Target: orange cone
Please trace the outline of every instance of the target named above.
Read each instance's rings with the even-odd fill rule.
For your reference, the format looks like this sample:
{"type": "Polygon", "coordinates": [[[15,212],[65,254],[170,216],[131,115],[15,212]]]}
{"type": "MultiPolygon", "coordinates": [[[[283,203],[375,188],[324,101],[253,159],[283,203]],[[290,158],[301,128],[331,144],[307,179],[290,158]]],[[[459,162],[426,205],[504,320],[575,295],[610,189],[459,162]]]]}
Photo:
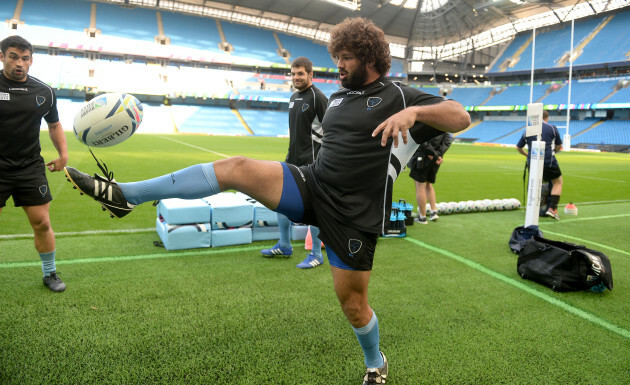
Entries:
{"type": "Polygon", "coordinates": [[[578,209],[571,201],[570,203],[566,205],[564,210],[565,212],[565,214],[572,215],[577,215],[578,213],[578,209]]]}
{"type": "Polygon", "coordinates": [[[309,225],[307,232],[305,240],[305,249],[307,250],[311,250],[312,248],[312,238],[310,228],[310,226],[309,225]]]}

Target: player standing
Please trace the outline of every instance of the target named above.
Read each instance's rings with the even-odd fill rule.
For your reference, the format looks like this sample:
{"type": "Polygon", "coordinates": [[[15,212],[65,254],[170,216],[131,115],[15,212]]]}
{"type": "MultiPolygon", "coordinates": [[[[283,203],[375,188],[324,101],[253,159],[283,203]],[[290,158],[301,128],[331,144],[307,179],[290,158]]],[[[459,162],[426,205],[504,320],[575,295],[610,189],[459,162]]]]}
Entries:
{"type": "MultiPolygon", "coordinates": [[[[289,110],[289,134],[290,140],[288,153],[284,162],[299,166],[309,165],[315,160],[321,146],[322,132],[322,122],[328,100],[320,90],[312,84],[313,74],[312,62],[307,57],[298,57],[292,63],[291,70],[292,84],[298,90],[290,97],[289,110]]],[[[270,249],[260,251],[265,257],[284,256],[290,256],[293,252],[290,234],[291,222],[284,214],[277,213],[280,235],[278,243],[270,249]]],[[[310,232],[312,239],[312,250],[303,261],[296,266],[303,269],[312,268],[323,264],[323,259],[318,227],[310,225],[310,232]]]]}
{"type": "Polygon", "coordinates": [[[49,209],[52,198],[45,171],[47,166],[51,172],[62,171],[68,160],[67,146],[64,131],[59,120],[55,94],[52,88],[28,74],[33,61],[33,49],[31,43],[19,36],[10,36],[0,42],[0,60],[3,64],[3,69],[0,73],[0,213],[11,195],[16,207],[22,206],[33,230],[35,247],[42,261],[43,281],[44,285],[54,292],[64,291],[66,287],[56,272],[55,256],[56,252],[55,236],[50,223],[49,209]],[[50,138],[58,153],[59,157],[45,164],[41,152],[39,135],[42,117],[48,124],[50,138]]]}

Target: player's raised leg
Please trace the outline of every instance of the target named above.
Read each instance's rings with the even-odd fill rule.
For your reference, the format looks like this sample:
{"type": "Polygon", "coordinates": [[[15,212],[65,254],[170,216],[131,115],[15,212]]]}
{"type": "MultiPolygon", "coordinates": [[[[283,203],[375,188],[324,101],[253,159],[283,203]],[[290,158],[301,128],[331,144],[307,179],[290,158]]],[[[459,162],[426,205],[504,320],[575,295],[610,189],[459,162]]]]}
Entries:
{"type": "Polygon", "coordinates": [[[278,205],[282,194],[283,184],[283,168],[281,162],[256,160],[238,156],[216,161],[211,163],[199,164],[155,178],[137,182],[125,183],[118,183],[95,174],[94,178],[71,167],[66,167],[65,172],[68,179],[80,192],[89,196],[101,203],[104,208],[110,211],[112,215],[120,218],[128,214],[137,205],[145,202],[171,198],[191,199],[200,198],[216,194],[222,191],[233,189],[240,191],[252,197],[271,209],[275,209],[278,205]]]}

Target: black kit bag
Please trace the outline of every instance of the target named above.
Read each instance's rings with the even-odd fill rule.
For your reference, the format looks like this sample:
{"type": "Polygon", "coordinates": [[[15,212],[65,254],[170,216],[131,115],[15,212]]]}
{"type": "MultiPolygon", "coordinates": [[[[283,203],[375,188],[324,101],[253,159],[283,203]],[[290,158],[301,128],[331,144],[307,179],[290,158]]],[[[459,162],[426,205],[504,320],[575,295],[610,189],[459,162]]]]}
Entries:
{"type": "Polygon", "coordinates": [[[545,285],[559,292],[587,290],[600,292],[606,288],[613,290],[613,280],[610,261],[605,254],[573,243],[549,240],[538,236],[534,236],[524,244],[524,247],[520,250],[517,265],[517,271],[522,278],[531,280],[545,285]]]}
{"type": "Polygon", "coordinates": [[[529,227],[521,226],[517,226],[513,231],[510,238],[508,244],[512,252],[518,255],[520,251],[524,246],[524,245],[530,238],[534,236],[543,237],[543,233],[538,228],[538,226],[527,226],[529,227]]]}

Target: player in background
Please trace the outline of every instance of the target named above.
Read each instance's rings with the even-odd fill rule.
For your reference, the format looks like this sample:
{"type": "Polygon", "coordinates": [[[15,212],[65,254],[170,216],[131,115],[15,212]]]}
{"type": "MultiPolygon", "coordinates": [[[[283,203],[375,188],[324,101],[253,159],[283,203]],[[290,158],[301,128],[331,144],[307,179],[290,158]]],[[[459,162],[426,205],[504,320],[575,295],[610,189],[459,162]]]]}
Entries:
{"type": "MultiPolygon", "coordinates": [[[[557,211],[558,205],[562,191],[563,183],[562,173],[555,155],[562,150],[562,140],[556,126],[548,124],[549,114],[547,110],[543,110],[543,122],[542,127],[541,140],[545,142],[545,153],[543,171],[543,181],[551,181],[552,185],[551,192],[547,199],[548,207],[545,215],[559,221],[560,218],[557,211]]],[[[537,139],[536,136],[525,137],[525,132],[517,143],[516,148],[518,152],[527,157],[527,163],[529,168],[530,160],[530,156],[529,152],[524,151],[523,147],[527,144],[528,148],[531,148],[532,142],[537,139]]]]}
{"type": "Polygon", "coordinates": [[[409,162],[410,172],[409,176],[413,179],[415,183],[417,204],[418,204],[418,217],[415,222],[421,224],[427,224],[426,205],[428,199],[430,206],[430,215],[429,220],[434,221],[439,218],[437,211],[435,191],[433,185],[436,181],[436,175],[443,161],[443,156],[450,146],[452,141],[452,137],[449,133],[445,133],[434,138],[427,142],[421,143],[409,162]]]}
{"type": "Polygon", "coordinates": [[[16,207],[22,207],[34,232],[34,244],[42,262],[43,280],[44,285],[54,292],[64,291],[66,287],[56,273],[55,256],[56,252],[55,236],[50,223],[49,209],[52,198],[46,175],[46,166],[51,172],[62,171],[68,162],[67,146],[64,132],[58,114],[55,94],[53,89],[38,79],[27,74],[33,62],[33,46],[21,36],[9,36],[0,42],[0,60],[3,64],[3,69],[0,75],[0,213],[11,195],[16,207]],[[40,129],[42,117],[47,121],[51,141],[60,156],[46,164],[41,154],[40,137],[40,129]]]}
{"type": "MultiPolygon", "coordinates": [[[[292,62],[291,71],[292,83],[297,91],[291,96],[289,106],[289,135],[290,139],[288,153],[284,162],[299,166],[309,165],[315,160],[319,151],[323,134],[322,129],[322,122],[328,100],[320,90],[312,84],[313,74],[312,62],[307,57],[298,57],[292,62]]],[[[261,250],[264,257],[289,256],[293,253],[290,234],[291,222],[284,214],[277,213],[280,235],[278,243],[270,249],[261,250]]],[[[303,261],[296,266],[303,269],[312,268],[323,264],[323,259],[318,227],[310,225],[310,232],[312,239],[312,250],[303,261]]]]}
{"type": "MultiPolygon", "coordinates": [[[[362,384],[383,384],[389,374],[388,363],[380,348],[379,326],[376,314],[368,304],[368,287],[378,238],[388,224],[391,207],[392,185],[418,145],[444,132],[458,132],[469,126],[470,117],[461,104],[425,93],[420,90],[386,79],[391,62],[389,45],[382,30],[365,18],[348,18],[332,29],[328,51],[336,61],[342,88],[331,96],[323,122],[323,137],[319,155],[312,165],[297,167],[284,162],[262,161],[239,156],[196,165],[152,179],[129,183],[118,183],[100,176],[93,177],[67,166],[66,176],[80,191],[94,199],[119,217],[127,215],[137,204],[167,198],[194,199],[233,189],[243,192],[270,208],[285,215],[292,221],[315,225],[320,228],[320,238],[324,241],[333,279],[333,285],[343,312],[350,324],[362,350],[366,369],[362,384]]],[[[399,383],[409,383],[410,379],[401,379],[399,383]]]]}

